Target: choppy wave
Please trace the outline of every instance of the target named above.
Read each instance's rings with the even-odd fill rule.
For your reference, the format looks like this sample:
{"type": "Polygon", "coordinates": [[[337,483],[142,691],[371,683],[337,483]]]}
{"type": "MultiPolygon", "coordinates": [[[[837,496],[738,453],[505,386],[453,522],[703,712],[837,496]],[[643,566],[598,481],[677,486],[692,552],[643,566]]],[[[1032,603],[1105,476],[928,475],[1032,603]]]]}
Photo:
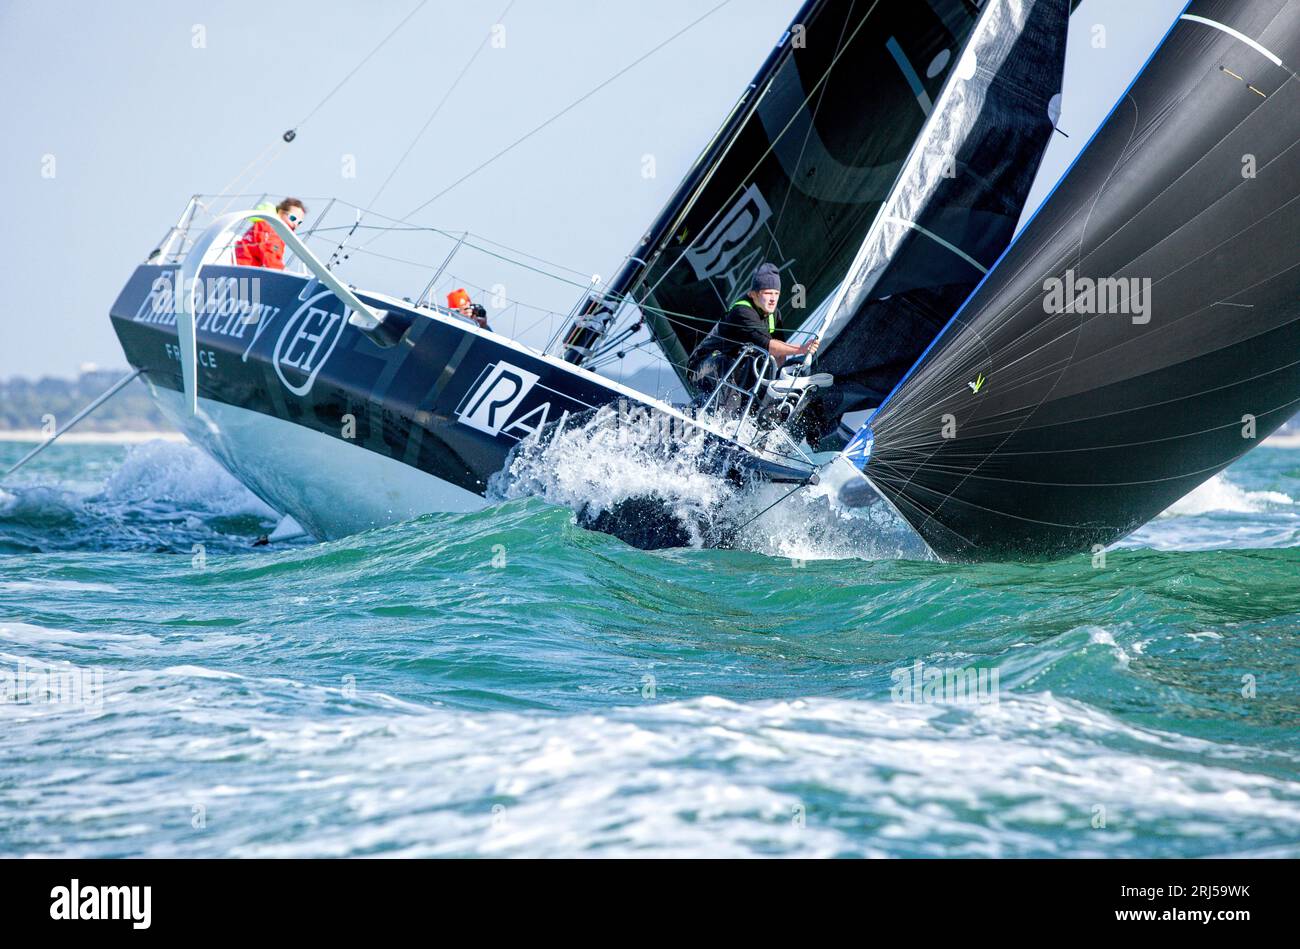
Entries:
{"type": "Polygon", "coordinates": [[[61,452],[125,453],[118,464],[88,466],[93,474],[102,472],[102,480],[87,479],[82,469],[76,479],[51,479],[38,468],[23,480],[0,491],[0,552],[70,550],[168,549],[188,552],[195,544],[243,547],[276,522],[275,513],[205,454],[187,442],[154,441],[122,448],[98,446],[60,446],[61,452]]]}
{"type": "Polygon", "coordinates": [[[1123,545],[1169,550],[1199,550],[1286,547],[1300,545],[1300,506],[1296,502],[1300,470],[1292,465],[1289,452],[1263,448],[1248,457],[1250,464],[1212,478],[1172,506],[1156,520],[1135,532],[1123,545]],[[1269,477],[1259,477],[1254,473],[1261,470],[1270,472],[1269,477]]]}
{"type": "MultiPolygon", "coordinates": [[[[1233,679],[1216,686],[1193,634],[1141,632],[1137,623],[1045,630],[1050,605],[993,644],[946,639],[942,582],[912,591],[920,609],[937,611],[934,633],[921,639],[746,630],[763,612],[730,616],[706,635],[643,629],[628,650],[626,635],[607,630],[605,645],[587,638],[599,625],[599,600],[568,606],[566,616],[589,612],[565,651],[558,626],[526,630],[497,617],[450,623],[410,602],[390,616],[404,639],[367,645],[359,631],[338,632],[316,612],[284,632],[275,651],[243,623],[173,635],[83,633],[24,624],[0,624],[0,668],[99,669],[103,696],[83,704],[0,704],[7,739],[21,747],[20,780],[0,784],[0,851],[12,854],[192,856],[522,855],[1087,856],[1300,855],[1300,762],[1284,731],[1296,708],[1227,703],[1242,724],[1238,734],[1160,712],[1177,704],[1208,712],[1238,685],[1233,679]],[[967,706],[892,701],[896,674],[916,662],[943,667],[979,665],[1001,673],[995,701],[967,706]],[[763,683],[764,669],[780,669],[775,686],[763,683]],[[697,655],[686,668],[676,656],[686,647],[697,655]]],[[[1268,622],[1214,644],[1211,649],[1245,658],[1268,622]]],[[[634,624],[656,608],[649,581],[621,604],[634,624]]],[[[1286,655],[1251,662],[1265,680],[1285,674],[1286,655]]],[[[385,543],[390,558],[407,542],[395,534],[385,543]]],[[[971,576],[971,590],[1008,579],[971,576]]],[[[1171,595],[1172,585],[1148,583],[1149,595],[1171,595]]]]}
{"type": "Polygon", "coordinates": [[[1098,564],[1086,557],[1045,565],[948,565],[861,546],[865,534],[808,491],[787,499],[754,524],[744,550],[683,549],[645,553],[576,526],[572,508],[521,496],[473,514],[433,516],[333,542],[249,547],[273,523],[255,500],[190,448],[58,448],[0,504],[0,725],[8,754],[0,788],[0,854],[91,856],[479,855],[1300,856],[1300,700],[1293,685],[1300,662],[1300,540],[1292,498],[1300,496],[1300,468],[1289,451],[1255,451],[1196,502],[1178,506],[1098,564]],[[970,672],[991,686],[972,703],[901,687],[937,670],[946,689],[970,672]]]}
{"type": "Polygon", "coordinates": [[[1290,506],[1295,503],[1291,497],[1278,491],[1246,491],[1234,484],[1225,475],[1216,475],[1169,508],[1165,516],[1181,516],[1198,515],[1213,512],[1246,513],[1261,513],[1276,507],[1290,506]]]}

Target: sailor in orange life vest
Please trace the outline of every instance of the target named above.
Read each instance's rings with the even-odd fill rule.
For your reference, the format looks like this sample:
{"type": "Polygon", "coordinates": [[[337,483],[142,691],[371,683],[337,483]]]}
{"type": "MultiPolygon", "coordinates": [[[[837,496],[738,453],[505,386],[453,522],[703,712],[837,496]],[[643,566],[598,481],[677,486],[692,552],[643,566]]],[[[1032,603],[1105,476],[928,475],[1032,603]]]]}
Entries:
{"type": "Polygon", "coordinates": [[[466,290],[462,288],[454,291],[448,295],[447,302],[448,309],[466,318],[485,330],[491,330],[488,325],[486,309],[481,305],[472,303],[469,295],[466,290]]]}
{"type": "MultiPolygon", "coordinates": [[[[694,373],[699,390],[706,395],[713,390],[746,344],[751,344],[769,353],[779,368],[789,357],[807,355],[816,351],[818,344],[816,340],[802,346],[795,346],[777,339],[778,326],[777,307],[781,293],[781,279],[777,265],[764,262],[754,273],[748,295],[735,302],[691,356],[687,367],[694,373]]],[[[747,367],[731,381],[742,387],[749,388],[756,382],[752,370],[747,367]]]]}
{"type": "MultiPolygon", "coordinates": [[[[253,226],[235,243],[235,263],[241,265],[262,267],[280,270],[284,269],[285,242],[278,236],[265,219],[254,219],[253,226]]],[[[276,213],[294,232],[305,218],[307,212],[302,202],[295,198],[286,198],[277,205],[266,204],[257,206],[256,210],[276,213]]]]}

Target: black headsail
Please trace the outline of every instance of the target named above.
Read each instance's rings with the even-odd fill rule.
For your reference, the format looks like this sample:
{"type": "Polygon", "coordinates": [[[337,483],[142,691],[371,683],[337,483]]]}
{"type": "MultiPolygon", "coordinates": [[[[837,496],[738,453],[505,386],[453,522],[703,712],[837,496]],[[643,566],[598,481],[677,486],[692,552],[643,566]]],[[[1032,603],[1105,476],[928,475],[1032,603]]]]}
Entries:
{"type": "Polygon", "coordinates": [[[785,329],[797,328],[836,288],[899,172],[979,14],[979,3],[964,0],[812,0],[805,3],[747,91],[601,300],[588,300],[566,340],[566,359],[580,363],[600,335],[618,301],[629,295],[639,303],[661,348],[684,381],[686,359],[764,258],[782,265],[787,287],[800,286],[798,305],[784,310],[785,329]]]}
{"type": "Polygon", "coordinates": [[[1259,443],[1300,407],[1300,78],[1300,4],[1292,0],[1197,0],[1176,22],[1157,52],[1053,194],[935,344],[848,449],[870,479],[943,558],[960,560],[1042,558],[1086,551],[1123,537],[1259,443]]]}
{"type": "Polygon", "coordinates": [[[842,413],[878,406],[932,341],[1010,243],[1059,113],[1070,9],[1068,0],[990,0],[879,216],[872,225],[819,333],[823,345],[816,359],[816,370],[833,374],[836,382],[818,408],[821,433],[833,428],[842,413]]]}

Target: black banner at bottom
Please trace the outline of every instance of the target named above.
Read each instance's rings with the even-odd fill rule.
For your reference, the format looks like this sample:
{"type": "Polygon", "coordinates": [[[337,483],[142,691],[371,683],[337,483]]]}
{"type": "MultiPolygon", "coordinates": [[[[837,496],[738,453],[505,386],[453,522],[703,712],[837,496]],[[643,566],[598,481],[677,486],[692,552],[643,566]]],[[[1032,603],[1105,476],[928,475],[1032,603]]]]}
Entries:
{"type": "Polygon", "coordinates": [[[572,933],[615,913],[635,929],[662,934],[714,930],[732,937],[749,930],[768,936],[784,925],[851,925],[865,934],[900,924],[918,933],[996,932],[1049,922],[1057,933],[1130,930],[1148,935],[1187,932],[1194,927],[1223,939],[1247,933],[1257,924],[1275,927],[1294,918],[1293,861],[890,861],[886,862],[732,861],[402,861],[0,860],[0,903],[7,936],[34,931],[92,936],[202,935],[373,936],[377,926],[468,925],[494,935],[514,925],[534,935],[572,933]]]}

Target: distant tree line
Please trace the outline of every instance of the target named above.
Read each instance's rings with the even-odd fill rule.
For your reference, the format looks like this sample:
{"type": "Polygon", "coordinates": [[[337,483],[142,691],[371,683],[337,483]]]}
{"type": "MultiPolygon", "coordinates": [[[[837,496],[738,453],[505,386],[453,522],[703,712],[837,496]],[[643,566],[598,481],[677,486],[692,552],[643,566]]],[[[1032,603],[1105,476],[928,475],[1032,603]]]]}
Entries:
{"type": "MultiPolygon", "coordinates": [[[[46,377],[35,381],[17,377],[0,381],[0,431],[42,430],[44,416],[53,416],[55,426],[60,426],[126,374],[127,369],[84,372],[76,379],[46,377]]],[[[138,378],[80,423],[75,431],[115,432],[128,431],[167,431],[172,429],[152,403],[144,383],[138,378]]]]}

